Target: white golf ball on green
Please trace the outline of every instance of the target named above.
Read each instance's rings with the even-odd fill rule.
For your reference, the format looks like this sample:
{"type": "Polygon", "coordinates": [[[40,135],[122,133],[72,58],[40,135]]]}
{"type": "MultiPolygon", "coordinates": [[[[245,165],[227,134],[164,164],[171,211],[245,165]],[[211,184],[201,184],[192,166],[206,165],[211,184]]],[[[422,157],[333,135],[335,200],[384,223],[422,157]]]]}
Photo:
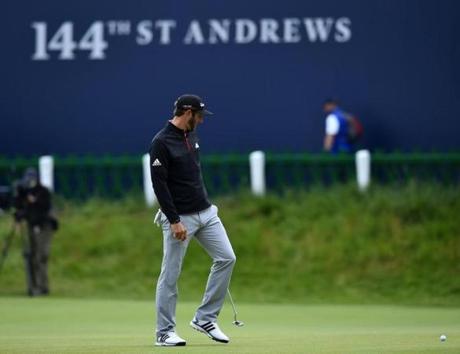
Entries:
{"type": "Polygon", "coordinates": [[[440,340],[443,342],[446,341],[447,337],[447,336],[443,334],[443,335],[440,336],[440,340]]]}

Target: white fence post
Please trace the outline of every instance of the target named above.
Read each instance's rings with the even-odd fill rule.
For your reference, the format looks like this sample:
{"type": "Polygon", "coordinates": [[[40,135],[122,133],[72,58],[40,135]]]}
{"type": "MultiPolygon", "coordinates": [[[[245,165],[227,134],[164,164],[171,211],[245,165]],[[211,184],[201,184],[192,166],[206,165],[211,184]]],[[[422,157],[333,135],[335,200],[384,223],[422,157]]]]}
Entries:
{"type": "Polygon", "coordinates": [[[250,153],[249,157],[250,167],[251,189],[253,194],[257,196],[264,196],[266,191],[265,170],[265,155],[263,151],[255,151],[250,153]]]}
{"type": "Polygon", "coordinates": [[[144,154],[142,159],[143,171],[143,182],[145,201],[147,206],[152,207],[156,202],[156,197],[152,186],[150,170],[150,158],[149,154],[144,154]]]}
{"type": "Polygon", "coordinates": [[[360,150],[356,152],[355,159],[356,167],[357,181],[358,187],[360,191],[366,191],[370,184],[371,178],[371,158],[369,150],[360,150]]]}
{"type": "Polygon", "coordinates": [[[54,191],[54,160],[52,156],[43,156],[39,158],[39,177],[40,183],[51,191],[54,191]]]}

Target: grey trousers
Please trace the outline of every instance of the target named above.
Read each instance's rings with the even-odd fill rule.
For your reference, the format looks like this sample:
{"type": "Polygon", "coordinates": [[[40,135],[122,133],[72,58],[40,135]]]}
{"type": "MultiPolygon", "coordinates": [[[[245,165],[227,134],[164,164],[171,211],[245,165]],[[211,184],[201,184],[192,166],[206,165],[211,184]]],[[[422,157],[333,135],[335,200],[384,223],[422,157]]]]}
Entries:
{"type": "Polygon", "coordinates": [[[163,228],[163,258],[160,275],[157,283],[156,296],[157,325],[156,330],[157,337],[170,331],[174,331],[176,324],[175,320],[176,304],[178,292],[177,283],[180,274],[183,259],[190,241],[195,238],[213,260],[212,265],[203,299],[195,314],[196,320],[216,321],[224,302],[236,258],[224,227],[217,213],[219,209],[214,204],[210,208],[194,214],[180,215],[181,220],[187,230],[187,239],[181,242],[173,237],[168,220],[160,210],[156,215],[155,222],[163,228]]]}
{"type": "Polygon", "coordinates": [[[26,272],[28,291],[28,295],[41,295],[49,293],[48,264],[53,233],[52,229],[48,224],[40,227],[28,226],[28,237],[24,240],[23,249],[23,253],[26,264],[26,272]]]}

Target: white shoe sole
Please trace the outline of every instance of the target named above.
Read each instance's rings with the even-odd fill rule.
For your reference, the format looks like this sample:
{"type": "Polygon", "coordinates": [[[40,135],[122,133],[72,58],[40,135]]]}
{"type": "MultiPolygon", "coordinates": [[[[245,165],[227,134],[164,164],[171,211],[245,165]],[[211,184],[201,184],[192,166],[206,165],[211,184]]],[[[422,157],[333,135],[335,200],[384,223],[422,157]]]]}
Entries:
{"type": "Polygon", "coordinates": [[[202,333],[203,333],[213,340],[222,343],[227,343],[230,341],[228,340],[219,339],[215,337],[214,337],[208,332],[206,331],[198,325],[191,321],[190,324],[191,327],[196,330],[202,333]]]}
{"type": "Polygon", "coordinates": [[[155,346],[169,346],[167,347],[172,346],[186,346],[186,342],[179,342],[175,344],[171,344],[162,342],[157,342],[156,341],[155,346]]]}

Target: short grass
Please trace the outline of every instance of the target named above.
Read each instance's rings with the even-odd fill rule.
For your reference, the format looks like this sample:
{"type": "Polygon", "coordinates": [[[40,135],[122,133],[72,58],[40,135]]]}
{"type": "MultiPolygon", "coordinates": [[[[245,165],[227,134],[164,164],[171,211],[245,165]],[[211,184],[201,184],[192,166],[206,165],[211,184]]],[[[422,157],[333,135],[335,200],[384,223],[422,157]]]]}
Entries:
{"type": "Polygon", "coordinates": [[[188,327],[188,323],[197,304],[180,302],[177,315],[178,331],[188,342],[185,348],[153,348],[154,301],[69,299],[53,298],[16,298],[0,297],[0,353],[211,353],[367,353],[460,353],[460,308],[450,308],[356,305],[299,305],[277,304],[238,304],[239,316],[246,324],[241,328],[233,327],[231,307],[227,304],[222,311],[220,318],[221,327],[231,338],[231,343],[227,345],[216,343],[188,327]],[[440,342],[439,337],[442,333],[448,336],[447,342],[440,342]]]}

